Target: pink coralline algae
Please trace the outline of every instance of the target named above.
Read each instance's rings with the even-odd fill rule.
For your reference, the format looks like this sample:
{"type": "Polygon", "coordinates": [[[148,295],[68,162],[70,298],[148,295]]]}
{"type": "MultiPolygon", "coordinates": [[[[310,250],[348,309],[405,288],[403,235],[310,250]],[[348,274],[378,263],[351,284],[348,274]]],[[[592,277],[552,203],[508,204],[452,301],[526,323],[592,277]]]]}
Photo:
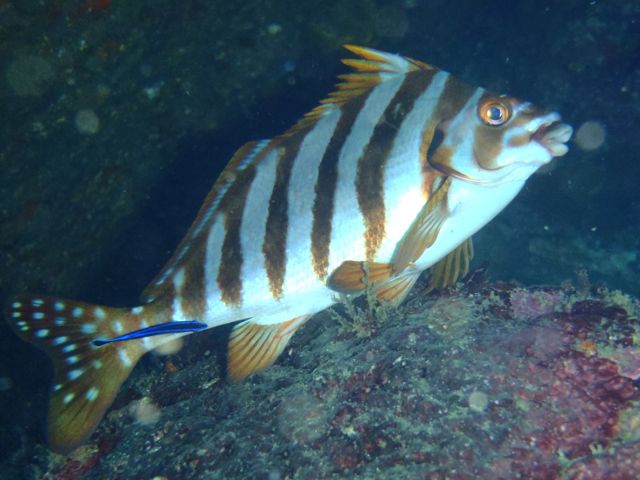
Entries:
{"type": "Polygon", "coordinates": [[[621,375],[632,380],[640,380],[640,348],[636,347],[625,347],[612,353],[612,358],[618,366],[621,375]]]}
{"type": "MultiPolygon", "coordinates": [[[[640,450],[637,444],[622,437],[621,415],[629,410],[640,397],[640,391],[635,383],[640,352],[637,346],[618,346],[632,343],[629,327],[633,322],[622,308],[605,306],[602,302],[588,300],[573,305],[569,313],[554,313],[544,316],[536,316],[536,324],[513,335],[507,341],[509,359],[519,350],[525,350],[520,362],[508,362],[507,373],[496,378],[513,389],[513,394],[522,411],[521,417],[501,447],[496,459],[488,469],[495,478],[511,478],[517,474],[521,478],[544,479],[566,478],[573,479],[635,479],[640,463],[640,450]],[[597,345],[610,354],[611,359],[600,355],[598,350],[579,351],[579,346],[585,343],[597,345]],[[628,452],[629,456],[623,457],[621,452],[628,452]],[[528,378],[524,385],[519,383],[528,378]]],[[[518,306],[520,318],[530,316],[522,313],[524,305],[531,306],[533,296],[519,293],[511,298],[524,301],[518,306]]]]}
{"type": "Polygon", "coordinates": [[[610,439],[618,433],[618,415],[629,400],[638,399],[638,392],[632,381],[621,376],[615,363],[598,357],[590,357],[575,351],[559,362],[554,371],[555,379],[547,390],[551,406],[549,422],[543,433],[546,443],[569,459],[590,455],[593,446],[610,447],[610,439]]]}
{"type": "Polygon", "coordinates": [[[564,302],[564,295],[560,292],[556,290],[552,291],[536,290],[517,288],[511,291],[509,297],[511,308],[511,313],[513,317],[518,319],[529,320],[545,314],[553,313],[564,302]]]}
{"type": "MultiPolygon", "coordinates": [[[[495,461],[487,470],[499,478],[508,478],[517,473],[521,478],[542,479],[560,478],[564,461],[566,471],[577,472],[580,464],[594,459],[594,451],[616,451],[614,441],[619,432],[619,413],[629,406],[628,401],[638,399],[638,392],[631,381],[620,376],[614,363],[598,358],[574,353],[556,363],[551,372],[545,366],[528,364],[527,371],[537,385],[537,389],[525,389],[515,392],[519,402],[525,402],[527,406],[516,427],[502,445],[495,461]]],[[[566,478],[604,479],[608,476],[576,476],[572,474],[566,478]]],[[[614,466],[610,464],[609,471],[614,471],[614,466]]]]}

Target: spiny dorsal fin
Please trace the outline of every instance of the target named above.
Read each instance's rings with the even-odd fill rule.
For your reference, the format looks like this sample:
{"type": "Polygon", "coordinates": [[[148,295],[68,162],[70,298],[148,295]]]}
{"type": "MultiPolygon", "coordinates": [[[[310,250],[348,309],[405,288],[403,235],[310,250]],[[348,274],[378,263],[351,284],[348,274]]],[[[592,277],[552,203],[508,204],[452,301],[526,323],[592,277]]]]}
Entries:
{"type": "Polygon", "coordinates": [[[353,98],[365,93],[386,79],[418,70],[434,70],[433,66],[405,57],[354,45],[343,45],[346,49],[360,57],[355,59],[344,59],[343,63],[353,68],[355,72],[338,76],[341,82],[336,85],[337,90],[333,92],[317,106],[286,132],[270,141],[249,142],[238,149],[215,183],[189,230],[172,256],[160,272],[143,292],[142,300],[146,302],[161,296],[167,284],[166,280],[170,277],[176,267],[185,257],[192,246],[201,240],[201,234],[207,231],[215,215],[219,203],[239,173],[258,162],[262,158],[281,141],[301,130],[311,127],[315,122],[329,111],[343,105],[353,98]]]}
{"type": "Polygon", "coordinates": [[[358,59],[354,60],[347,59],[342,62],[353,67],[360,72],[369,72],[373,71],[395,73],[408,73],[408,72],[422,69],[429,70],[436,68],[428,64],[406,57],[369,48],[357,46],[352,44],[345,44],[343,47],[361,57],[362,61],[358,59]]]}
{"type": "Polygon", "coordinates": [[[342,63],[354,69],[355,73],[344,74],[337,77],[341,80],[336,86],[337,90],[329,94],[327,98],[320,101],[320,105],[309,112],[297,123],[283,135],[289,136],[311,125],[333,108],[340,107],[352,99],[367,92],[380,83],[389,78],[419,70],[431,70],[435,68],[422,62],[398,55],[345,43],[344,47],[361,58],[343,59],[342,63]]]}
{"type": "Polygon", "coordinates": [[[175,270],[177,266],[186,256],[189,249],[200,240],[201,235],[207,232],[216,212],[220,202],[239,174],[257,162],[268,149],[271,142],[267,140],[251,141],[246,143],[236,151],[231,159],[219,176],[208,194],[192,224],[171,257],[166,263],[162,269],[145,289],[140,297],[143,302],[152,301],[163,293],[166,281],[175,270]]]}

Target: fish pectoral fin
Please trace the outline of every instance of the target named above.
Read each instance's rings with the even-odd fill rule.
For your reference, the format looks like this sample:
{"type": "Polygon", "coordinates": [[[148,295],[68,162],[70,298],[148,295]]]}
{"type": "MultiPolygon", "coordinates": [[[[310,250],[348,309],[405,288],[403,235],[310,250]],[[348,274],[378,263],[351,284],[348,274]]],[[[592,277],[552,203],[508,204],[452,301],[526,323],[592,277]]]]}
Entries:
{"type": "Polygon", "coordinates": [[[468,273],[470,261],[473,257],[473,245],[471,237],[463,242],[445,257],[433,266],[431,270],[431,275],[429,281],[429,290],[447,288],[453,286],[459,278],[463,277],[468,273]]]}
{"type": "Polygon", "coordinates": [[[423,207],[408,230],[398,244],[391,261],[394,273],[400,273],[412,263],[416,261],[423,253],[428,248],[436,241],[441,228],[449,214],[447,195],[451,182],[451,177],[445,179],[423,207]]]}
{"type": "Polygon", "coordinates": [[[110,338],[118,333],[139,327],[139,322],[129,309],[105,307],[56,298],[35,296],[22,296],[11,299],[7,304],[6,315],[9,324],[19,337],[44,350],[52,359],[54,366],[54,383],[51,391],[48,415],[48,440],[52,450],[64,453],[72,450],[84,442],[95,429],[138,360],[146,351],[141,341],[135,341],[97,346],[93,342],[100,338],[110,338]]]}
{"type": "Polygon", "coordinates": [[[227,370],[229,378],[235,381],[239,381],[254,373],[260,372],[273,364],[284,349],[295,331],[309,319],[311,315],[302,315],[281,323],[262,325],[249,320],[241,322],[234,327],[231,333],[228,347],[227,370]]]}
{"type": "Polygon", "coordinates": [[[362,292],[369,285],[374,285],[379,283],[388,279],[392,273],[392,268],[391,264],[387,263],[360,261],[353,261],[349,260],[344,262],[337,268],[333,271],[327,280],[327,287],[339,293],[349,294],[362,292]]]}
{"type": "Polygon", "coordinates": [[[414,265],[410,265],[396,276],[380,284],[375,290],[376,297],[379,301],[386,302],[396,305],[401,303],[406,297],[420,275],[421,271],[417,269],[414,265]]]}

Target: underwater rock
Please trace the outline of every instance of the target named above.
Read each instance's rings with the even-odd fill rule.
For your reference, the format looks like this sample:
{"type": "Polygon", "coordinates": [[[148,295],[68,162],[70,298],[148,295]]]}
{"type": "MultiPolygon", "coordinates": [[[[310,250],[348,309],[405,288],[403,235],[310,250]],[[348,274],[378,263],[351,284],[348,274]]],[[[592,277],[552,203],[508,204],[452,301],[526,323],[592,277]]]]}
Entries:
{"type": "MultiPolygon", "coordinates": [[[[312,10],[303,2],[202,2],[14,1],[0,2],[5,54],[3,117],[11,119],[2,131],[0,190],[5,200],[0,216],[0,289],[3,295],[26,289],[77,295],[80,288],[94,296],[126,300],[153,274],[165,251],[172,249],[230,150],[247,140],[269,134],[274,125],[294,119],[330,86],[340,43],[355,42],[405,52],[442,65],[473,80],[523,92],[545,104],[560,107],[578,124],[591,117],[606,127],[605,141],[596,151],[572,150],[573,160],[557,164],[553,176],[540,175],[509,210],[479,235],[478,258],[490,259],[490,272],[497,278],[560,283],[580,265],[588,269],[594,281],[638,294],[637,180],[634,171],[640,136],[633,134],[640,108],[637,29],[639,2],[559,2],[541,10],[539,2],[520,2],[526,16],[477,2],[388,2],[321,2],[312,10]],[[109,127],[96,136],[79,136],[70,118],[80,108],[96,108],[109,127]],[[127,265],[117,278],[104,264],[127,265]],[[109,249],[117,250],[118,263],[108,261],[109,249]],[[191,206],[184,196],[199,189],[191,206]]],[[[44,448],[42,429],[46,407],[44,359],[0,328],[10,390],[1,390],[0,478],[198,478],[204,475],[229,478],[421,477],[478,478],[633,478],[639,469],[637,385],[640,372],[637,299],[590,288],[586,293],[563,288],[536,289],[479,283],[464,290],[427,297],[417,292],[403,308],[385,321],[369,318],[350,329],[322,314],[301,331],[275,367],[236,386],[223,380],[212,336],[199,335],[177,354],[144,360],[83,454],[53,456],[44,448]],[[147,396],[162,412],[154,425],[140,426],[129,413],[129,405],[147,396]],[[483,411],[472,410],[468,401],[473,392],[484,392],[489,400],[483,411]],[[585,386],[576,371],[597,383],[585,386]],[[299,402],[306,418],[295,415],[299,402]],[[582,407],[588,418],[574,418],[582,407]]]]}
{"type": "Polygon", "coordinates": [[[9,85],[15,94],[19,96],[38,96],[44,93],[44,92],[54,77],[54,71],[52,65],[42,57],[34,55],[20,55],[13,60],[9,65],[6,71],[5,77],[9,85]]]}
{"type": "Polygon", "coordinates": [[[210,353],[211,342],[185,340],[185,349],[168,357],[151,357],[124,388],[107,418],[85,447],[85,459],[40,453],[36,460],[54,478],[201,478],[206,475],[224,478],[337,478],[347,475],[359,478],[534,478],[628,478],[640,462],[638,438],[640,389],[628,372],[640,356],[637,299],[626,298],[626,308],[612,303],[608,292],[580,293],[571,287],[543,289],[556,300],[554,310],[536,317],[507,305],[514,297],[539,298],[540,289],[476,283],[472,294],[465,288],[425,296],[426,284],[419,283],[405,305],[392,311],[374,325],[357,299],[359,317],[338,319],[325,313],[316,316],[292,341],[291,347],[273,367],[239,384],[228,384],[221,376],[222,368],[210,353]],[[130,415],[132,406],[151,404],[159,411],[153,422],[142,424],[130,415]],[[444,329],[435,317],[454,318],[455,312],[465,312],[464,328],[444,329]],[[358,322],[365,322],[370,334],[364,338],[358,322]],[[79,477],[57,476],[63,472],[82,472],[79,477]]]}

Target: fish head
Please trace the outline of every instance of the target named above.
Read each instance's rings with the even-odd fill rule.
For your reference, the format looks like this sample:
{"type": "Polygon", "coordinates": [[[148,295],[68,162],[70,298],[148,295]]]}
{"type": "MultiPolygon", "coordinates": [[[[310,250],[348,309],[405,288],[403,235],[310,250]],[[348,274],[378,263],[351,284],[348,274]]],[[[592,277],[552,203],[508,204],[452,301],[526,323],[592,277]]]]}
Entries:
{"type": "Polygon", "coordinates": [[[566,143],[574,132],[569,125],[562,123],[559,113],[545,111],[528,102],[504,95],[495,95],[479,87],[456,116],[450,119],[443,119],[434,135],[432,155],[428,160],[431,165],[444,173],[473,183],[498,184],[513,181],[524,181],[540,167],[548,163],[554,158],[566,154],[568,150],[566,143]]]}

